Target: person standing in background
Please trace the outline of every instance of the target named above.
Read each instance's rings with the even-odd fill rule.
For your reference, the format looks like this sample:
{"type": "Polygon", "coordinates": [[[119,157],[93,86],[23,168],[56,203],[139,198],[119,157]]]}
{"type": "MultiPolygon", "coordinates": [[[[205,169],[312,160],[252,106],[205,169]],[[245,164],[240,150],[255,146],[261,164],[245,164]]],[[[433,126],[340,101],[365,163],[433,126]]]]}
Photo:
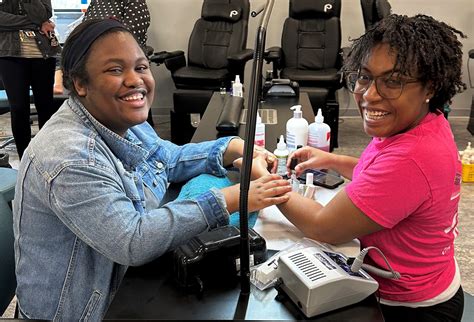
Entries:
{"type": "Polygon", "coordinates": [[[53,98],[53,89],[56,58],[61,49],[54,33],[54,23],[49,20],[52,16],[52,6],[50,0],[0,0],[0,72],[11,109],[11,120],[12,132],[20,159],[31,139],[30,114],[30,97],[29,92],[31,86],[38,115],[38,124],[40,129],[52,115],[54,111],[53,98]]]}
{"type": "MultiPolygon", "coordinates": [[[[145,0],[92,0],[84,15],[83,21],[100,18],[108,18],[112,17],[117,19],[127,27],[135,37],[147,56],[153,55],[153,48],[147,46],[147,31],[150,25],[151,19],[147,4],[145,0]]],[[[150,109],[147,120],[150,125],[154,126],[151,109],[150,109]]]]}
{"type": "Polygon", "coordinates": [[[92,0],[84,15],[83,21],[92,19],[113,17],[117,19],[125,25],[137,39],[140,46],[144,49],[146,54],[147,30],[149,28],[151,20],[147,4],[145,0],[92,0]]]}

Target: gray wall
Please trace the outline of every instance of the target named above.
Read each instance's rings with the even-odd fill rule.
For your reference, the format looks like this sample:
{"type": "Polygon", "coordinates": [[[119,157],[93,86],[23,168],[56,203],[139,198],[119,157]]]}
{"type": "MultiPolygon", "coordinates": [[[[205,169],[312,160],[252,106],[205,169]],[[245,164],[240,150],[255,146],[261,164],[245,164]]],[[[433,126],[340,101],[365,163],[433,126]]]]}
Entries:
{"type": "MultiPolygon", "coordinates": [[[[202,0],[147,0],[152,20],[149,30],[149,43],[157,51],[187,50],[188,39],[195,21],[199,18],[202,4],[202,0]]],[[[430,15],[451,25],[467,34],[469,38],[461,40],[464,49],[463,66],[464,80],[469,87],[469,82],[467,74],[467,53],[469,49],[474,49],[474,0],[389,0],[394,13],[412,15],[419,13],[430,15]]],[[[364,29],[361,10],[359,0],[343,0],[342,11],[342,46],[349,46],[348,39],[357,37],[363,33],[364,29]]],[[[152,69],[156,80],[156,94],[153,108],[155,114],[168,114],[168,109],[172,107],[172,94],[174,87],[169,71],[163,66],[153,65],[152,69]]],[[[276,0],[267,31],[266,47],[280,45],[280,41],[283,22],[288,14],[288,0],[276,0]]],[[[473,89],[469,89],[463,93],[456,96],[452,106],[453,111],[451,115],[469,115],[472,93],[473,89]]],[[[254,48],[256,30],[261,16],[250,18],[247,48],[254,48]]],[[[351,115],[354,108],[352,100],[348,98],[347,93],[340,92],[341,111],[349,110],[346,115],[351,115]]],[[[251,61],[246,66],[244,85],[249,84],[251,61]]],[[[265,0],[251,0],[251,9],[257,8],[266,2],[265,0]]],[[[474,61],[471,61],[471,72],[474,78],[474,61]]],[[[264,66],[264,69],[271,69],[271,66],[264,66]]]]}

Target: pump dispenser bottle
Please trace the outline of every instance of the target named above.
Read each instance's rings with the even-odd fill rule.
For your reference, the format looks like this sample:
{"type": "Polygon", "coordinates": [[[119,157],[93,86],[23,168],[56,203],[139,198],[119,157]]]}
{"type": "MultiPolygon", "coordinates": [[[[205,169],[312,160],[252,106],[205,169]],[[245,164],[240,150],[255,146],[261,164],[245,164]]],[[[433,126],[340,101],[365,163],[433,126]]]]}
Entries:
{"type": "Polygon", "coordinates": [[[236,75],[235,80],[232,86],[232,95],[234,96],[243,97],[243,85],[240,81],[240,79],[239,75],[236,75]]]}
{"type": "Polygon", "coordinates": [[[290,108],[294,111],[293,117],[287,121],[286,128],[287,147],[290,152],[296,150],[298,145],[306,146],[308,138],[308,122],[302,116],[301,105],[296,105],[290,108]]]}
{"type": "Polygon", "coordinates": [[[324,118],[321,109],[319,109],[315,118],[315,122],[310,124],[308,130],[308,145],[312,147],[320,149],[324,151],[329,152],[330,148],[330,143],[331,129],[328,124],[324,123],[324,118]]]}
{"type": "Polygon", "coordinates": [[[277,149],[274,150],[274,155],[276,156],[277,160],[277,174],[282,176],[286,174],[287,173],[287,169],[286,165],[289,152],[287,148],[287,146],[284,140],[284,136],[282,135],[281,134],[279,140],[277,144],[277,149]]]}
{"type": "Polygon", "coordinates": [[[254,144],[263,148],[265,147],[265,125],[266,124],[262,123],[260,115],[258,111],[257,112],[256,126],[255,133],[255,139],[254,144]]]}

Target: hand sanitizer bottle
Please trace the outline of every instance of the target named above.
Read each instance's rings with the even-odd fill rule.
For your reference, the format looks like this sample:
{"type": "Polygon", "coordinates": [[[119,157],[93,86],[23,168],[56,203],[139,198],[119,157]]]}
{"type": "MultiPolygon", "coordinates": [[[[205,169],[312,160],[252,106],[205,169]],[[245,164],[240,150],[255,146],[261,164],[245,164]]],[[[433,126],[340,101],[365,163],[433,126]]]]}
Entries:
{"type": "Polygon", "coordinates": [[[235,80],[233,84],[232,93],[233,96],[243,97],[243,85],[240,81],[240,79],[239,75],[236,75],[235,80]]]}
{"type": "Polygon", "coordinates": [[[255,134],[255,139],[254,144],[263,148],[265,148],[265,125],[266,124],[262,123],[260,115],[258,111],[257,112],[257,116],[255,134]]]}
{"type": "Polygon", "coordinates": [[[289,152],[287,148],[286,144],[284,140],[284,136],[282,135],[281,134],[277,145],[277,149],[274,150],[274,155],[276,156],[277,160],[277,174],[282,176],[286,174],[287,173],[287,169],[286,165],[289,152]]]}
{"type": "Polygon", "coordinates": [[[289,119],[286,125],[286,129],[287,147],[290,152],[296,150],[298,145],[306,146],[308,138],[308,122],[302,116],[301,105],[296,105],[290,108],[294,111],[293,118],[289,119]]]}
{"type": "Polygon", "coordinates": [[[315,122],[310,124],[308,130],[308,145],[312,147],[320,149],[324,151],[329,152],[330,148],[330,142],[331,130],[328,124],[324,123],[324,118],[321,109],[319,109],[315,118],[315,122]]]}

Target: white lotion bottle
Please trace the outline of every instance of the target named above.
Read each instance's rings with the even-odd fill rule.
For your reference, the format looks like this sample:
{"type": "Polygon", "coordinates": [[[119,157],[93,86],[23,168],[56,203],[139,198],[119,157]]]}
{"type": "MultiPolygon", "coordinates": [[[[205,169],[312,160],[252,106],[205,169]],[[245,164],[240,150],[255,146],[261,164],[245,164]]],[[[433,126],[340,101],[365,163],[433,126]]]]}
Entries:
{"type": "Polygon", "coordinates": [[[286,131],[287,147],[290,152],[296,150],[298,145],[305,146],[307,145],[308,135],[308,122],[302,116],[301,105],[296,105],[289,108],[294,111],[293,118],[289,119],[286,124],[286,131]]]}
{"type": "Polygon", "coordinates": [[[282,176],[286,174],[287,173],[287,169],[286,165],[288,156],[289,155],[289,151],[286,144],[284,140],[284,136],[282,135],[281,134],[279,140],[277,144],[277,149],[274,150],[274,155],[276,156],[277,160],[277,174],[282,176]]]}
{"type": "Polygon", "coordinates": [[[308,128],[308,145],[315,148],[328,152],[330,151],[330,143],[331,129],[328,124],[324,123],[324,118],[321,109],[319,109],[315,118],[315,122],[310,124],[308,128]]]}

